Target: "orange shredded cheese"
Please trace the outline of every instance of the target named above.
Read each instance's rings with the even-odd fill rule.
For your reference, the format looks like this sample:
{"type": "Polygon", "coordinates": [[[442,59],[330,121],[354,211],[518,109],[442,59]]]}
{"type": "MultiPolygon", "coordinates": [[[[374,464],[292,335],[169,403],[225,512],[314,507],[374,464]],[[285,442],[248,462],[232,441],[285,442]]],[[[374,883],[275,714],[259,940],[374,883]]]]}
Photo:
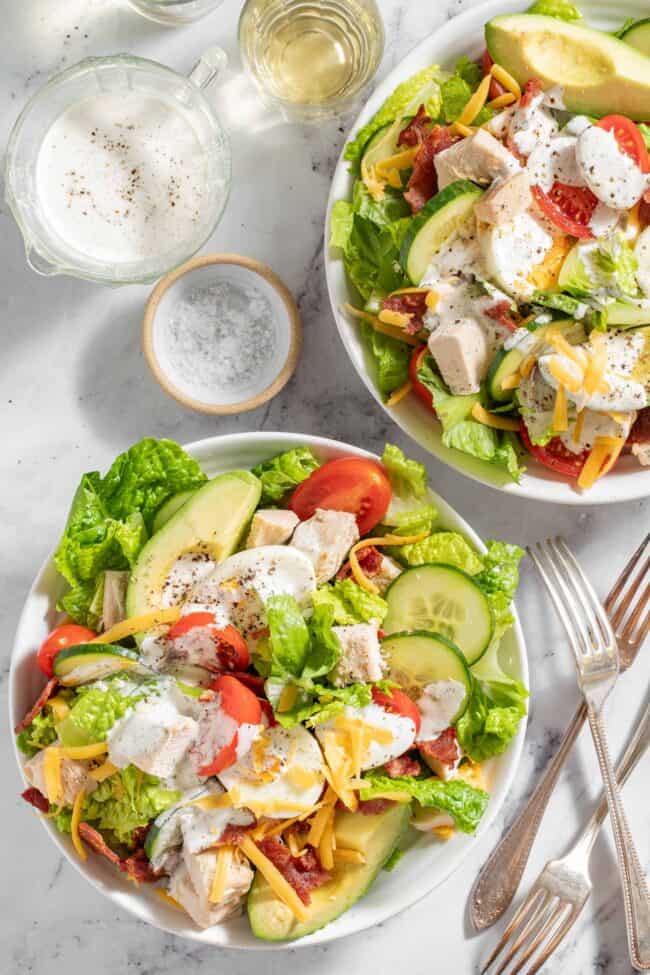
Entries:
{"type": "Polygon", "coordinates": [[[586,410],[584,408],[580,410],[577,416],[572,437],[574,443],[579,443],[582,433],[585,417],[586,410]]]}
{"type": "Polygon", "coordinates": [[[166,608],[136,616],[118,623],[89,642],[100,644],[117,642],[125,638],[160,625],[174,623],[180,618],[181,612],[180,607],[166,608]]]}
{"type": "Polygon", "coordinates": [[[62,758],[59,747],[54,746],[50,746],[45,749],[43,769],[45,788],[49,802],[54,805],[59,805],[63,798],[63,788],[61,774],[61,764],[62,758]]]}
{"type": "Polygon", "coordinates": [[[322,865],[325,870],[332,870],[334,865],[334,852],[335,840],[333,826],[333,816],[327,820],[318,849],[319,858],[322,865]]]}
{"type": "Polygon", "coordinates": [[[439,302],[440,296],[436,291],[429,289],[425,301],[426,306],[430,310],[434,310],[437,306],[439,302]]]}
{"type": "Polygon", "coordinates": [[[625,438],[598,436],[578,478],[578,486],[582,489],[589,489],[601,477],[610,471],[619,457],[625,442],[625,438]]]}
{"type": "Polygon", "coordinates": [[[478,403],[473,406],[471,412],[472,416],[479,422],[492,428],[509,431],[517,431],[519,428],[519,422],[514,419],[491,413],[478,403]]]}
{"type": "Polygon", "coordinates": [[[220,903],[224,896],[226,890],[229,870],[232,863],[233,855],[233,848],[228,845],[223,845],[217,849],[215,871],[212,880],[208,900],[212,903],[216,904],[220,903]]]}
{"type": "Polygon", "coordinates": [[[401,312],[390,309],[382,309],[377,316],[380,321],[386,324],[393,325],[399,328],[405,328],[410,322],[411,318],[411,314],[401,312]]]}
{"type": "Polygon", "coordinates": [[[291,684],[286,685],[281,694],[278,704],[278,712],[284,712],[289,711],[295,703],[298,696],[298,690],[296,686],[291,684]]]}
{"type": "Polygon", "coordinates": [[[380,321],[378,317],[374,316],[367,312],[356,308],[348,303],[344,303],[343,308],[346,312],[354,317],[367,321],[375,330],[414,347],[422,343],[416,337],[380,321]]]}
{"type": "Polygon", "coordinates": [[[470,126],[463,123],[459,120],[452,122],[451,130],[455,134],[460,135],[464,137],[469,137],[473,135],[476,130],[470,126]]]}
{"type": "Polygon", "coordinates": [[[492,79],[490,75],[486,75],[482,80],[476,90],[469,99],[457,121],[462,125],[471,125],[474,121],[484,106],[487,100],[492,79]]]}
{"type": "Polygon", "coordinates": [[[232,807],[233,803],[233,799],[231,794],[224,792],[224,793],[200,797],[187,803],[187,805],[193,805],[203,810],[213,810],[232,807]]]}
{"type": "Polygon", "coordinates": [[[89,776],[96,782],[102,782],[118,772],[120,770],[107,759],[103,764],[89,772],[89,776]]]}
{"type": "Polygon", "coordinates": [[[284,903],[299,921],[306,921],[309,916],[307,909],[294,890],[271,861],[266,857],[249,836],[244,836],[240,842],[240,848],[250,861],[255,865],[279,899],[284,903]]]}
{"type": "Polygon", "coordinates": [[[85,861],[87,858],[87,854],[82,842],[79,832],[83,804],[85,797],[85,789],[80,789],[75,798],[73,805],[70,827],[72,844],[78,856],[85,861]]]}
{"type": "Polygon", "coordinates": [[[515,95],[515,99],[519,100],[522,94],[521,87],[511,74],[504,69],[501,65],[495,63],[491,66],[490,73],[507,91],[515,95]]]}
{"type": "Polygon", "coordinates": [[[386,402],[387,406],[391,407],[395,406],[405,398],[412,390],[412,383],[408,381],[392,393],[386,402]]]}
{"type": "Polygon", "coordinates": [[[346,848],[336,848],[333,852],[333,857],[334,861],[349,864],[355,864],[362,865],[366,863],[366,859],[363,853],[357,850],[346,848]]]}
{"type": "Polygon", "coordinates": [[[568,430],[568,412],[566,388],[564,385],[560,384],[557,389],[553,414],[553,428],[556,433],[564,432],[568,430]]]}
{"type": "Polygon", "coordinates": [[[377,594],[379,589],[366,577],[361,568],[356,553],[364,548],[373,546],[378,547],[387,545],[392,546],[401,546],[416,543],[429,536],[429,532],[425,531],[414,535],[408,536],[388,535],[362,540],[354,545],[349,551],[349,561],[352,574],[356,582],[370,593],[377,594]]]}
{"type": "Polygon", "coordinates": [[[104,755],[108,752],[108,746],[107,742],[102,742],[84,746],[62,747],[59,750],[62,758],[66,758],[76,760],[92,759],[100,757],[104,755]]]}
{"type": "Polygon", "coordinates": [[[380,176],[386,175],[390,170],[402,170],[412,167],[415,157],[419,151],[420,145],[415,146],[404,150],[378,161],[375,168],[377,174],[380,176]]]}
{"type": "Polygon", "coordinates": [[[511,105],[516,101],[516,97],[513,92],[507,91],[488,102],[487,105],[490,109],[496,110],[511,105]]]}
{"type": "Polygon", "coordinates": [[[184,910],[181,904],[174,898],[163,888],[156,888],[155,891],[156,895],[166,903],[177,910],[183,911],[184,910]]]}

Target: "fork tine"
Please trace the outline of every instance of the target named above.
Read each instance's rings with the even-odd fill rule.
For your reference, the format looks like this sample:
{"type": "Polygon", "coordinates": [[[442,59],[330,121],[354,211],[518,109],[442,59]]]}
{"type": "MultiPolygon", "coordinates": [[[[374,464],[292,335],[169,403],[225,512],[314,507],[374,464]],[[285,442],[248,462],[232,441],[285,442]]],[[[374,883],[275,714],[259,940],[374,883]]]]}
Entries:
{"type": "Polygon", "coordinates": [[[570,911],[563,923],[559,926],[550,940],[544,947],[539,957],[534,960],[532,966],[526,973],[526,975],[535,975],[542,967],[564,938],[581,912],[582,908],[570,911]]]}
{"type": "MultiPolygon", "coordinates": [[[[558,537],[556,541],[557,547],[571,566],[574,572],[574,578],[577,577],[582,586],[582,592],[587,600],[598,622],[604,644],[614,644],[614,632],[603,606],[588,578],[577,561],[573,553],[562,538],[558,537]]],[[[580,587],[577,583],[575,588],[581,593],[580,587]]]]}
{"type": "Polygon", "coordinates": [[[632,642],[638,641],[640,644],[645,637],[650,626],[650,608],[647,612],[644,619],[640,624],[636,633],[635,631],[640,618],[650,603],[650,583],[649,581],[642,595],[633,609],[620,635],[620,639],[632,642]]]}
{"type": "Polygon", "coordinates": [[[569,640],[574,656],[578,657],[581,653],[579,634],[570,614],[566,610],[564,602],[560,595],[559,589],[549,574],[552,564],[545,549],[542,544],[538,542],[534,549],[528,545],[527,550],[545,585],[552,602],[569,640]]]}
{"type": "MultiPolygon", "coordinates": [[[[633,571],[643,555],[645,549],[650,543],[650,533],[648,533],[628,562],[609,593],[604,603],[605,608],[611,619],[611,611],[619,597],[633,571]]],[[[618,624],[612,620],[612,624],[615,628],[618,624]]]]}
{"type": "Polygon", "coordinates": [[[545,889],[540,888],[542,898],[538,908],[523,926],[516,934],[515,938],[493,975],[502,975],[519,950],[529,937],[534,936],[539,929],[544,927],[547,921],[551,896],[545,889]]]}
{"type": "Polygon", "coordinates": [[[612,625],[616,628],[620,626],[627,612],[632,601],[650,568],[650,556],[645,562],[636,577],[631,583],[627,591],[621,600],[614,613],[610,615],[612,625]]]}
{"type": "Polygon", "coordinates": [[[562,539],[547,539],[547,545],[558,576],[562,578],[568,592],[572,598],[574,605],[581,613],[583,623],[586,630],[586,636],[587,654],[595,653],[604,642],[602,637],[596,616],[590,604],[588,597],[575,573],[571,564],[562,548],[562,539]]]}
{"type": "Polygon", "coordinates": [[[543,893],[539,889],[531,892],[522,903],[515,913],[513,917],[506,927],[499,941],[484,964],[479,975],[485,975],[485,974],[505,946],[513,932],[529,913],[535,902],[540,900],[539,895],[543,893]]]}
{"type": "Polygon", "coordinates": [[[559,899],[548,891],[548,898],[545,907],[544,916],[541,923],[527,945],[522,945],[522,954],[513,961],[513,967],[509,970],[508,975],[514,975],[521,970],[523,966],[540,943],[546,938],[556,916],[559,903],[559,899]]]}
{"type": "Polygon", "coordinates": [[[548,940],[558,928],[562,924],[571,916],[571,905],[562,901],[558,898],[552,914],[548,919],[544,927],[533,940],[526,949],[516,966],[511,971],[508,975],[518,975],[526,964],[537,951],[544,942],[548,943],[548,940]]]}

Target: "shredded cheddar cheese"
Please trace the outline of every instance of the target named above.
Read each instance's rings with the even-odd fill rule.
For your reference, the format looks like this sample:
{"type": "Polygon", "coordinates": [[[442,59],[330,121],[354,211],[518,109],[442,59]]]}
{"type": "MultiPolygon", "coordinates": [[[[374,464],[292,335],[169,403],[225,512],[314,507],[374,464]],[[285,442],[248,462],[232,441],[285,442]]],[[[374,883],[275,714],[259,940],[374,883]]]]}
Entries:
{"type": "Polygon", "coordinates": [[[366,863],[366,859],[363,853],[357,850],[346,848],[336,848],[333,852],[333,858],[335,862],[350,864],[355,864],[362,865],[366,863]]]}
{"type": "Polygon", "coordinates": [[[55,724],[58,724],[66,718],[70,711],[69,707],[65,700],[57,695],[56,695],[49,699],[47,703],[51,710],[55,724]]]}
{"type": "Polygon", "coordinates": [[[474,134],[475,129],[458,121],[453,122],[451,128],[453,133],[460,135],[464,137],[468,137],[474,134]]]}
{"type": "Polygon", "coordinates": [[[346,302],[342,307],[346,312],[354,317],[368,322],[375,330],[414,347],[422,343],[414,336],[380,321],[378,317],[357,308],[346,302]]]}
{"type": "Polygon", "coordinates": [[[436,291],[429,289],[425,301],[426,305],[429,310],[434,310],[437,306],[439,302],[440,296],[436,291]]]}
{"type": "Polygon", "coordinates": [[[59,805],[63,798],[63,787],[61,775],[61,764],[62,758],[59,747],[54,746],[50,746],[45,749],[44,756],[43,772],[46,792],[49,802],[54,805],[59,805]]]}
{"type": "Polygon", "coordinates": [[[387,406],[391,407],[395,406],[403,400],[412,390],[412,383],[408,381],[392,393],[386,402],[387,406]]]}
{"type": "Polygon", "coordinates": [[[184,911],[184,909],[180,903],[168,893],[168,891],[163,888],[156,888],[155,891],[156,895],[166,903],[177,910],[184,911]]]}
{"type": "Polygon", "coordinates": [[[512,104],[516,101],[516,96],[511,92],[507,91],[488,102],[487,105],[490,109],[497,110],[506,107],[512,104]]]}
{"type": "Polygon", "coordinates": [[[282,713],[291,710],[295,703],[298,696],[298,690],[296,686],[291,684],[286,685],[281,694],[278,704],[278,711],[282,713]]]}
{"type": "Polygon", "coordinates": [[[201,797],[189,801],[186,805],[193,805],[203,810],[213,810],[232,807],[233,803],[232,795],[226,792],[221,794],[215,794],[201,797]]]}
{"type": "Polygon", "coordinates": [[[375,167],[375,171],[380,177],[387,174],[391,170],[404,170],[412,167],[415,157],[419,150],[420,146],[418,145],[402,151],[378,161],[375,167]]]}
{"type": "Polygon", "coordinates": [[[231,846],[225,845],[217,849],[215,871],[213,876],[208,899],[211,903],[216,904],[220,903],[224,896],[226,890],[229,870],[232,863],[233,855],[233,850],[231,846]]]}
{"type": "Polygon", "coordinates": [[[180,618],[181,612],[180,607],[174,607],[154,611],[130,618],[118,623],[89,642],[100,644],[117,642],[136,633],[145,631],[164,624],[172,624],[180,618]]]}
{"type": "Polygon", "coordinates": [[[496,414],[491,413],[478,403],[473,406],[471,412],[472,416],[479,422],[486,426],[496,429],[508,431],[517,431],[519,428],[519,422],[514,419],[496,414]]]}
{"type": "Polygon", "coordinates": [[[61,757],[76,760],[82,760],[98,758],[104,755],[108,752],[108,746],[107,742],[101,742],[84,746],[60,747],[60,751],[61,757]]]}
{"type": "Polygon", "coordinates": [[[578,486],[582,489],[589,489],[601,477],[610,471],[619,457],[625,443],[625,438],[598,436],[578,478],[578,486]]]}
{"type": "Polygon", "coordinates": [[[487,100],[492,79],[490,75],[486,75],[482,80],[476,90],[466,104],[461,114],[457,120],[459,124],[468,126],[472,124],[484,106],[487,100]]]}
{"type": "Polygon", "coordinates": [[[579,443],[581,438],[585,417],[585,409],[580,410],[577,416],[572,437],[574,443],[579,443]]]}
{"type": "Polygon", "coordinates": [[[334,852],[335,840],[333,826],[333,816],[328,819],[325,826],[318,849],[319,858],[322,865],[325,870],[332,870],[334,865],[334,852]]]}
{"type": "Polygon", "coordinates": [[[79,832],[79,828],[83,804],[85,797],[85,790],[81,789],[77,794],[73,806],[70,826],[71,830],[71,838],[73,846],[78,856],[85,861],[87,858],[87,854],[82,842],[79,832]]]}
{"type": "Polygon", "coordinates": [[[390,309],[382,309],[377,316],[380,321],[386,324],[393,325],[399,328],[404,328],[411,322],[411,314],[401,312],[390,309]]]}
{"type": "Polygon", "coordinates": [[[89,773],[89,775],[94,781],[99,783],[105,781],[120,770],[107,759],[103,764],[93,769],[89,773]]]}
{"type": "Polygon", "coordinates": [[[276,895],[289,909],[299,921],[306,921],[309,916],[307,909],[296,893],[272,862],[266,857],[249,836],[244,836],[240,843],[240,847],[242,851],[260,872],[276,895]]]}
{"type": "Polygon", "coordinates": [[[367,577],[363,572],[359,563],[356,553],[364,548],[373,546],[377,547],[385,545],[394,546],[401,546],[416,543],[429,536],[429,532],[425,531],[411,536],[388,535],[363,540],[357,543],[350,549],[349,556],[350,569],[355,580],[361,587],[373,594],[378,594],[378,588],[367,577]]]}
{"type": "Polygon", "coordinates": [[[500,65],[495,63],[491,66],[490,73],[494,79],[500,83],[507,91],[515,95],[516,100],[520,100],[522,93],[521,88],[517,81],[500,65]]]}
{"type": "Polygon", "coordinates": [[[554,407],[553,416],[553,428],[556,433],[566,432],[568,429],[568,410],[566,388],[563,384],[559,384],[557,390],[554,407]]]}

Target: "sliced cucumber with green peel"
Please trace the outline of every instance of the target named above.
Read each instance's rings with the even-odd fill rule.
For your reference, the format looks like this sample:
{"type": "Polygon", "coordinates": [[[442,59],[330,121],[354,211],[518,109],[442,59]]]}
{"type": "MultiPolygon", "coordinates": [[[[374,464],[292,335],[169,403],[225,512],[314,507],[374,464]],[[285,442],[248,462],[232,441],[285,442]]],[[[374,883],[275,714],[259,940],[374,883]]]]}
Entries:
{"type": "Polygon", "coordinates": [[[494,631],[493,613],[486,595],[469,575],[454,566],[441,563],[429,563],[403,571],[390,586],[385,597],[389,608],[381,628],[385,634],[425,631],[440,635],[450,641],[460,650],[468,665],[474,664],[488,648],[494,631]]]}
{"type": "Polygon", "coordinates": [[[650,56],[650,18],[645,18],[634,23],[619,38],[643,54],[650,56]]]}
{"type": "Polygon", "coordinates": [[[401,264],[413,284],[419,285],[434,257],[447,239],[471,218],[476,203],[484,192],[472,182],[465,180],[459,180],[449,185],[427,202],[412,222],[402,244],[400,255],[401,264]]]}
{"type": "Polygon", "coordinates": [[[150,675],[150,670],[142,665],[138,654],[133,650],[116,645],[87,643],[60,650],[54,659],[53,669],[54,675],[62,685],[71,687],[105,678],[119,672],[132,671],[142,674],[150,675]]]}
{"type": "Polygon", "coordinates": [[[362,168],[365,161],[368,166],[373,166],[395,154],[399,151],[398,140],[402,130],[408,125],[411,120],[412,116],[403,119],[403,124],[398,127],[390,138],[386,138],[387,133],[394,127],[394,122],[384,125],[371,136],[364,147],[362,155],[362,168]]]}
{"type": "Polygon", "coordinates": [[[182,842],[181,823],[180,813],[184,807],[196,800],[211,794],[211,790],[205,786],[199,786],[192,791],[185,794],[181,802],[175,804],[162,812],[154,821],[146,836],[144,847],[145,852],[154,870],[159,870],[167,853],[174,848],[180,846],[182,842]]]}
{"type": "Polygon", "coordinates": [[[195,492],[193,489],[175,494],[166,501],[157,512],[154,518],[152,528],[152,533],[158,532],[180,508],[192,497],[195,492]]]}
{"type": "Polygon", "coordinates": [[[469,668],[461,651],[450,641],[438,634],[426,631],[418,631],[409,633],[396,633],[382,639],[382,653],[388,665],[388,679],[393,680],[410,696],[415,698],[419,697],[426,686],[439,681],[454,680],[464,685],[466,692],[458,711],[450,721],[452,725],[460,718],[466,709],[471,693],[471,685],[472,681],[469,668]]]}
{"type": "Polygon", "coordinates": [[[524,354],[516,347],[509,350],[503,348],[498,351],[489,369],[486,380],[489,393],[493,400],[501,403],[512,401],[514,389],[503,389],[502,382],[515,374],[524,358],[524,354]]]}

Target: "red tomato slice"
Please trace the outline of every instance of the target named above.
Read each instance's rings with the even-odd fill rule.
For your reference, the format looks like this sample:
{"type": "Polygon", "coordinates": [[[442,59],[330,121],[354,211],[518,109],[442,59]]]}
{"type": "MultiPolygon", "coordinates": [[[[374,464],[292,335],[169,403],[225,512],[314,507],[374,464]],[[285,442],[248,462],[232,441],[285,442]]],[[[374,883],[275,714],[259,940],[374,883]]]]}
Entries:
{"type": "Polygon", "coordinates": [[[350,512],[356,516],[359,531],[362,536],[366,534],[382,519],[388,508],[392,494],[389,480],[382,466],[375,461],[363,458],[346,457],[327,462],[296,487],[289,501],[289,507],[302,521],[310,518],[318,508],[350,512]]]}
{"type": "Polygon", "coordinates": [[[426,344],[415,348],[411,356],[409,366],[409,376],[414,394],[435,414],[431,392],[418,380],[418,370],[424,357],[428,354],[428,348],[426,344]]]}
{"type": "Polygon", "coordinates": [[[596,196],[586,187],[576,187],[556,182],[547,194],[539,185],[532,186],[531,190],[536,203],[543,214],[556,226],[568,235],[583,239],[592,239],[594,235],[589,226],[589,222],[598,202],[596,196]]]}
{"type": "Polygon", "coordinates": [[[650,172],[650,157],[642,135],[637,126],[630,119],[621,115],[613,114],[604,117],[597,123],[598,127],[613,133],[620,150],[632,158],[644,174],[650,172]]]}
{"type": "Polygon", "coordinates": [[[544,447],[532,444],[523,418],[520,422],[519,434],[527,451],[542,465],[564,476],[571,478],[578,478],[589,454],[587,450],[579,454],[574,454],[566,448],[559,437],[552,438],[544,447]]]}
{"type": "MultiPolygon", "coordinates": [[[[221,675],[211,684],[211,688],[220,694],[220,708],[239,725],[246,724],[260,724],[262,716],[262,708],[260,702],[253,692],[246,687],[237,679],[229,675],[221,675]]],[[[198,769],[198,774],[202,776],[215,775],[236,762],[236,752],[238,740],[237,731],[231,741],[220,749],[211,761],[206,765],[198,769]]]]}
{"type": "Polygon", "coordinates": [[[195,612],[182,617],[171,627],[168,633],[168,638],[173,640],[183,636],[195,628],[204,627],[209,627],[211,636],[215,645],[215,653],[220,667],[225,670],[236,670],[243,671],[250,666],[250,655],[245,641],[234,626],[229,624],[224,627],[216,627],[214,614],[207,612],[195,612]]]}
{"type": "Polygon", "coordinates": [[[77,624],[63,624],[54,629],[44,641],[38,651],[37,658],[37,664],[44,674],[49,677],[53,677],[53,662],[55,657],[62,649],[80,644],[90,642],[98,635],[92,630],[77,624]]]}
{"type": "Polygon", "coordinates": [[[372,693],[372,698],[374,702],[388,711],[411,719],[415,726],[416,734],[420,731],[421,719],[420,713],[415,703],[402,691],[396,688],[391,689],[390,693],[385,693],[373,686],[372,693]]]}

